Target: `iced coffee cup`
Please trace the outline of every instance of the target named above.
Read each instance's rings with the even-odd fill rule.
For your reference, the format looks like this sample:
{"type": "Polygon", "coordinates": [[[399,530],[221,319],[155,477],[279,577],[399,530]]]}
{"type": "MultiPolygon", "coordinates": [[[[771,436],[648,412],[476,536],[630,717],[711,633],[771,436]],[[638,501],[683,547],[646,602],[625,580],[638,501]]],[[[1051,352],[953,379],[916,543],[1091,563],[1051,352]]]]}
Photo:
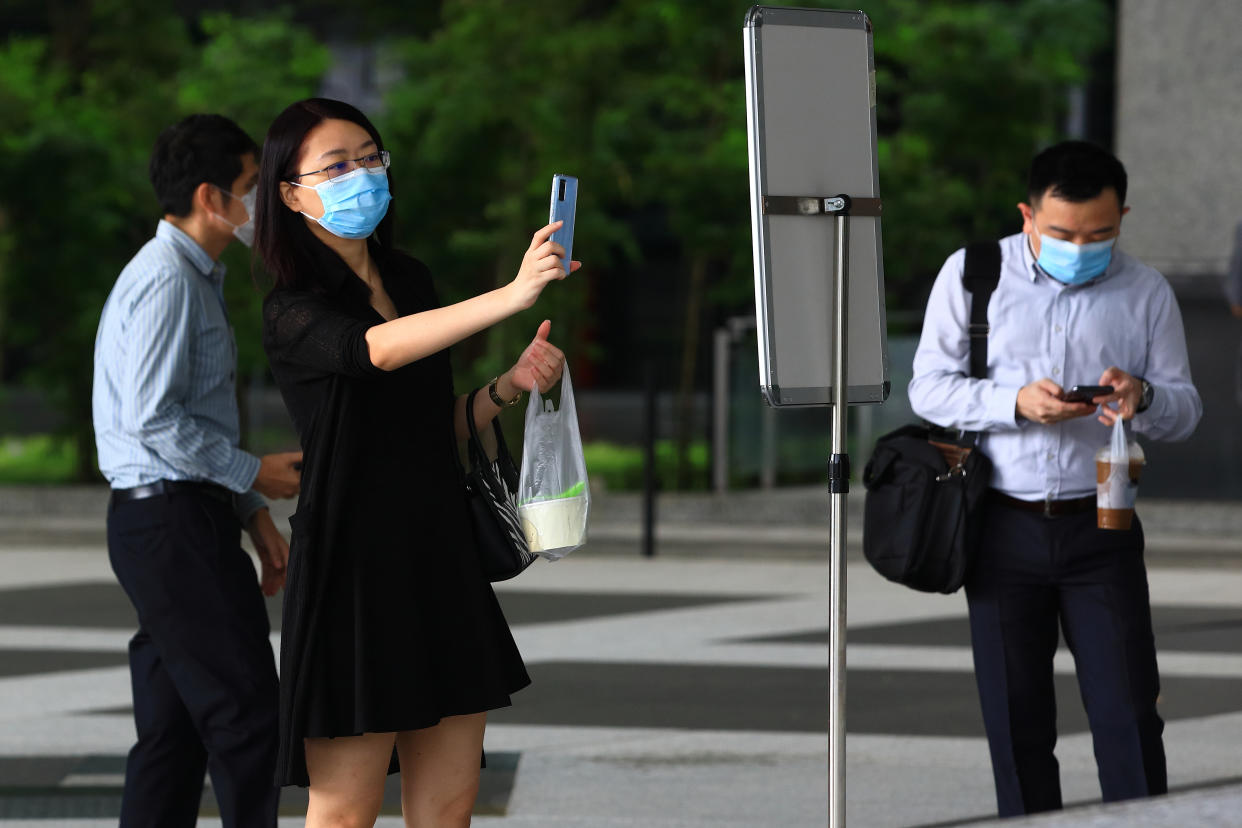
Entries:
{"type": "Polygon", "coordinates": [[[1129,530],[1132,523],[1139,481],[1146,461],[1141,446],[1136,442],[1123,442],[1124,451],[1114,451],[1116,441],[1100,450],[1096,456],[1097,482],[1097,527],[1103,529],[1129,530]]]}

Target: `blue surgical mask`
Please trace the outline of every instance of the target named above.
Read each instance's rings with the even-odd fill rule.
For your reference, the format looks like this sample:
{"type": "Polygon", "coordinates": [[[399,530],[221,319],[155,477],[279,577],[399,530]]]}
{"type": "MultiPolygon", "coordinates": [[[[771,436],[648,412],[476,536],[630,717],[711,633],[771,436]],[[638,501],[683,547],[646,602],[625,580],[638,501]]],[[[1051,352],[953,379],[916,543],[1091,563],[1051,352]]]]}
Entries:
{"type": "Polygon", "coordinates": [[[1065,240],[1050,237],[1040,233],[1040,252],[1037,263],[1049,276],[1067,285],[1078,285],[1083,284],[1104,273],[1110,262],[1116,238],[1081,245],[1065,240]]]}
{"type": "Polygon", "coordinates": [[[391,198],[386,170],[382,168],[372,169],[360,167],[337,178],[324,181],[312,186],[291,182],[298,186],[314,189],[318,193],[324,208],[324,215],[318,218],[302,213],[336,236],[351,239],[368,238],[385,216],[391,198]]]}

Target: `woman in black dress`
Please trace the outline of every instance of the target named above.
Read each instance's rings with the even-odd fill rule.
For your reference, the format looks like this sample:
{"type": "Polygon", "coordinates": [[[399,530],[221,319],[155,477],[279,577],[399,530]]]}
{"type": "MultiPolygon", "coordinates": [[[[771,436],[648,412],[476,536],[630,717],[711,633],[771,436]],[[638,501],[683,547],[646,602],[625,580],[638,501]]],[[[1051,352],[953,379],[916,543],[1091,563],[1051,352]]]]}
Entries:
{"type": "MultiPolygon", "coordinates": [[[[373,824],[381,807],[385,776],[400,764],[406,825],[467,825],[477,788],[486,711],[504,707],[529,678],[474,547],[462,481],[453,454],[466,433],[465,395],[454,395],[447,347],[533,304],[549,281],[566,278],[561,246],[548,241],[556,223],[536,232],[513,281],[500,289],[441,308],[425,265],[392,249],[387,155],[377,131],[360,111],[339,101],[312,99],[292,104],[275,120],[266,136],[257,195],[257,248],[276,285],[264,301],[264,347],[305,451],[301,495],[294,517],[282,630],[279,784],[310,785],[307,825],[373,824]]],[[[547,320],[514,366],[475,398],[473,416],[481,428],[534,384],[545,391],[560,378],[564,355],[547,341],[547,320]]]]}

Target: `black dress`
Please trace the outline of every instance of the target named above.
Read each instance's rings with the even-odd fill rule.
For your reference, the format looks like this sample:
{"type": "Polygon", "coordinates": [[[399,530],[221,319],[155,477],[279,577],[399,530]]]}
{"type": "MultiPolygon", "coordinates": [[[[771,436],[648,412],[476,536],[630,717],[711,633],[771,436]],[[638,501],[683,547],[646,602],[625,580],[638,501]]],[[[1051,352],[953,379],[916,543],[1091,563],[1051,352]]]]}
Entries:
{"type": "MultiPolygon", "coordinates": [[[[409,730],[433,726],[443,717],[508,707],[511,695],[530,681],[490,584],[480,571],[459,469],[454,459],[454,391],[447,349],[389,373],[372,366],[365,338],[366,329],[385,321],[369,304],[369,289],[334,255],[320,281],[323,291],[274,290],[264,301],[264,348],[304,449],[301,494],[294,517],[283,614],[280,665],[280,746],[275,780],[281,785],[308,785],[303,738],[409,730]]],[[[387,293],[402,316],[438,307],[429,272],[422,262],[371,246],[387,293]]]]}

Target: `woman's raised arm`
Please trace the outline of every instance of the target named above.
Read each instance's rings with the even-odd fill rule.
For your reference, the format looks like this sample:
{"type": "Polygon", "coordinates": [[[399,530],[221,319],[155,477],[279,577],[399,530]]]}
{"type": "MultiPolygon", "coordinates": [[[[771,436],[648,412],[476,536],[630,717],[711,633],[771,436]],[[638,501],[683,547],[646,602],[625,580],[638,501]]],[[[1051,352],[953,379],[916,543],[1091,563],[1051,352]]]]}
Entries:
{"type": "Polygon", "coordinates": [[[535,233],[515,279],[507,285],[453,305],[422,312],[371,327],[365,332],[371,363],[382,370],[391,371],[440,351],[520,311],[531,307],[549,282],[566,278],[569,272],[581,265],[573,261],[568,269],[562,264],[563,247],[549,240],[552,233],[560,227],[561,222],[553,222],[535,233]]]}

